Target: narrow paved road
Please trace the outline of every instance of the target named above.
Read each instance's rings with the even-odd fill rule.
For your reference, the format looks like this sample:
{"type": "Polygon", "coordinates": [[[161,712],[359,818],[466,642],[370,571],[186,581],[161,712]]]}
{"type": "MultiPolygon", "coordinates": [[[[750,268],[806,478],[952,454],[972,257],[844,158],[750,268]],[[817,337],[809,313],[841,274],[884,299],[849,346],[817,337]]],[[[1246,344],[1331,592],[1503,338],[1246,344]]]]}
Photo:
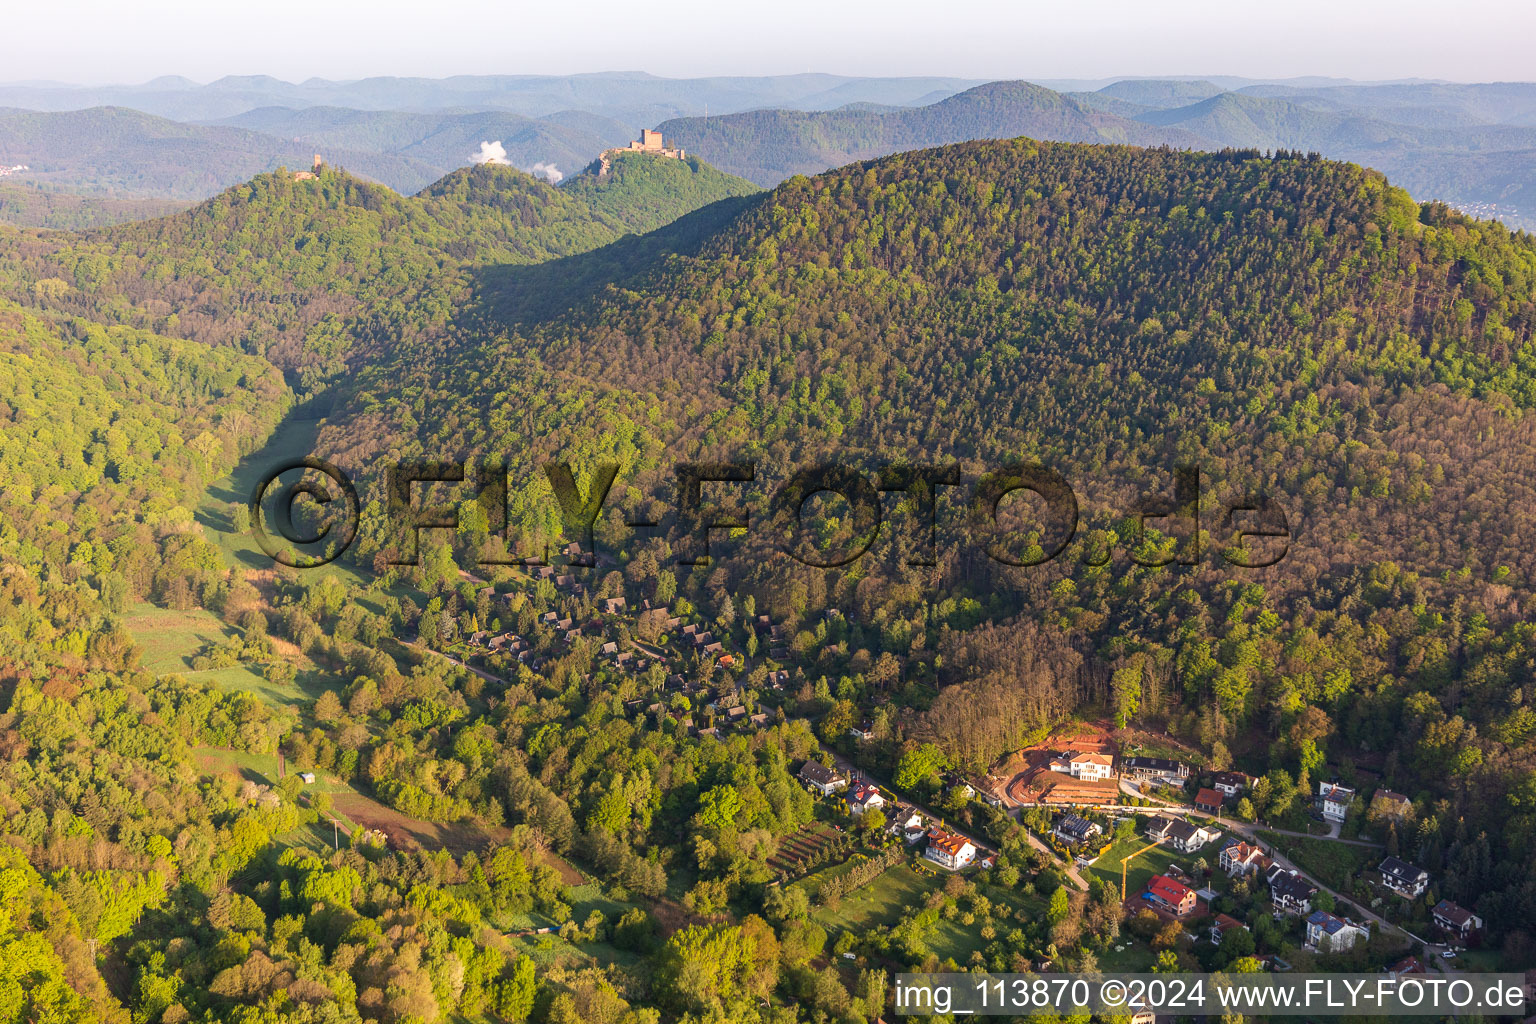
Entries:
{"type": "MultiPolygon", "coordinates": [[[[1355,907],[1359,914],[1375,922],[1383,929],[1397,931],[1412,938],[1417,938],[1400,927],[1390,923],[1351,897],[1344,897],[1298,867],[1269,843],[1253,834],[1260,828],[1248,823],[1226,818],[1169,801],[1147,796],[1129,789],[1126,781],[1121,780],[1122,791],[1151,801],[1162,806],[1174,807],[1192,816],[1214,821],[1265,849],[1272,860],[1284,868],[1297,871],[1322,891],[1330,894],[1337,901],[1346,902],[1355,907]]],[[[1318,838],[1305,833],[1276,829],[1263,829],[1278,834],[1309,838],[1318,838]]],[[[1379,844],[1362,841],[1336,839],[1331,841],[1360,846],[1379,848],[1379,844]]]]}
{"type": "Polygon", "coordinates": [[[1310,833],[1263,826],[1252,826],[1238,820],[1208,813],[1183,804],[1144,794],[1134,788],[1127,780],[1121,779],[1120,784],[1121,792],[1127,795],[1150,801],[1160,805],[1179,809],[1192,815],[1214,820],[1240,831],[1246,828],[1262,827],[1266,830],[1277,834],[1303,838],[1322,839],[1349,845],[1378,849],[1384,849],[1383,844],[1365,840],[1347,840],[1337,837],[1338,825],[1334,823],[1331,835],[1327,837],[1317,836],[1310,833]]]}

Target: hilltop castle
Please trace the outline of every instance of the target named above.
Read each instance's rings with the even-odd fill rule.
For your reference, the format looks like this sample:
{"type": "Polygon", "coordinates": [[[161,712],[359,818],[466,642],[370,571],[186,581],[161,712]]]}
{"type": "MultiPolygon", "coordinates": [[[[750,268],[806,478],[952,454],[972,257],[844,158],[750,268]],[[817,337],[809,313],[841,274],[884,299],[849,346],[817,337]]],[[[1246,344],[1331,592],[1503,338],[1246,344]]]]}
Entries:
{"type": "Polygon", "coordinates": [[[625,147],[606,150],[600,156],[600,173],[605,174],[610,170],[610,155],[614,153],[641,152],[648,153],[671,159],[684,159],[687,153],[681,148],[667,146],[661,130],[642,129],[640,139],[631,141],[625,147]]]}
{"type": "Polygon", "coordinates": [[[321,154],[315,153],[313,160],[313,171],[298,171],[293,173],[294,180],[312,180],[318,177],[322,169],[323,163],[321,154]]]}

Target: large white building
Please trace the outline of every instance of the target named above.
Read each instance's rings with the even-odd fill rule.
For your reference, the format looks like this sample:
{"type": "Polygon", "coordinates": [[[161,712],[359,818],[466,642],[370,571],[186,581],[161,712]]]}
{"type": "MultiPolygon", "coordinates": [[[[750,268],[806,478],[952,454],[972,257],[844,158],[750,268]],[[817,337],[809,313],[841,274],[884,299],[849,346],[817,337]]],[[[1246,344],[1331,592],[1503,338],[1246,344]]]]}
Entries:
{"type": "Polygon", "coordinates": [[[1362,927],[1321,910],[1315,910],[1306,918],[1306,945],[1320,952],[1335,953],[1349,951],[1358,940],[1369,938],[1368,932],[1362,927]]]}
{"type": "Polygon", "coordinates": [[[1340,822],[1345,820],[1349,808],[1356,795],[1354,789],[1332,782],[1319,782],[1319,796],[1321,812],[1326,820],[1340,822]]]}
{"type": "Polygon", "coordinates": [[[968,839],[958,834],[934,828],[929,834],[927,846],[924,851],[924,856],[945,868],[951,870],[959,870],[971,864],[975,860],[976,848],[968,839]]]}

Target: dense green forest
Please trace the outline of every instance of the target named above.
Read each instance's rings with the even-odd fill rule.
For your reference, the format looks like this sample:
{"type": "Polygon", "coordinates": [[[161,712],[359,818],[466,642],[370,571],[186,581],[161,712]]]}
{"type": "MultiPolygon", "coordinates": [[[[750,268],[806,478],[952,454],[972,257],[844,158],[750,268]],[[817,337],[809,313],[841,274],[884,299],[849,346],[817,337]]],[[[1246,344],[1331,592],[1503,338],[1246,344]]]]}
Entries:
{"type": "MultiPolygon", "coordinates": [[[[555,187],[505,166],[459,170],[408,199],[329,167],[315,180],[272,172],[164,219],[73,234],[0,229],[0,1020],[180,1022],[868,1022],[887,1012],[889,977],[907,969],[1256,969],[1270,955],[1304,968],[1375,970],[1413,951],[1436,899],[1453,899],[1484,917],[1483,966],[1536,964],[1536,772],[1530,448],[1536,240],[1410,197],[1376,173],[1296,153],[1195,153],[1011,139],[902,154],[759,191],[702,163],[630,155],[555,187]],[[1369,940],[1348,953],[1305,951],[1297,919],[1275,919],[1263,886],[1218,877],[1217,909],[1248,926],[1219,946],[1120,902],[1117,861],[1077,876],[1037,810],[1011,816],[969,792],[965,781],[1073,719],[1176,750],[1201,776],[1230,767],[1255,776],[1233,818],[1305,834],[1320,779],[1406,794],[1412,811],[1389,821],[1359,802],[1342,829],[1426,868],[1430,894],[1377,901],[1365,868],[1318,860],[1322,908],[1380,918],[1369,940]],[[921,494],[891,495],[868,553],[830,568],[800,563],[769,496],[800,467],[820,462],[874,477],[885,466],[955,464],[960,482],[939,488],[933,558],[926,558],[921,494]],[[246,498],[266,463],[315,451],[354,475],[365,505],[357,544],[329,570],[287,570],[252,555],[246,498]],[[950,875],[911,853],[884,813],[809,793],[797,774],[808,760],[861,771],[986,846],[986,866],[950,875]],[[462,457],[505,464],[506,508],[465,500],[449,528],[412,535],[386,520],[385,464],[462,457]],[[971,506],[985,473],[1033,460],[1062,473],[1080,506],[1074,539],[1042,563],[1058,536],[1030,503],[1009,498],[993,536],[971,506]],[[605,462],[618,465],[590,568],[512,566],[506,556],[572,541],[543,467],[566,460],[585,495],[605,462]],[[713,533],[708,563],[678,505],[678,462],[753,462],[752,481],[710,485],[709,503],[743,503],[751,527],[713,533]],[[1289,550],[1271,567],[1247,570],[1223,511],[1260,492],[1286,512],[1289,550]],[[1173,491],[1179,464],[1200,467],[1199,521],[1138,522],[1137,502],[1173,491]]],[[[805,505],[812,553],[860,548],[868,528],[840,498],[805,505]]],[[[1105,838],[1135,849],[1138,805],[1105,838]]],[[[1194,874],[1212,852],[1169,861],[1194,874]]]]}
{"type": "Polygon", "coordinates": [[[0,222],[21,226],[65,230],[81,230],[164,216],[184,208],[189,204],[172,200],[136,199],[112,199],[22,186],[0,185],[0,222]]]}

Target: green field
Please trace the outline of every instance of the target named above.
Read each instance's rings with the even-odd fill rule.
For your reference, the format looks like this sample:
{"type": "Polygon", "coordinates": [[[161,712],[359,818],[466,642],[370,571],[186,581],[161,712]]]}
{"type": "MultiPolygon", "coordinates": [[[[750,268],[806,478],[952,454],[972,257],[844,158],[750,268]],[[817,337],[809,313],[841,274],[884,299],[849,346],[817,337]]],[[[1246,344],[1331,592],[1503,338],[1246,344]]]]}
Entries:
{"type": "MultiPolygon", "coordinates": [[[[1166,873],[1169,865],[1175,865],[1190,876],[1196,876],[1195,862],[1203,858],[1213,869],[1221,846],[1226,837],[1222,836],[1206,845],[1195,854],[1180,854],[1165,845],[1148,850],[1131,860],[1126,872],[1126,892],[1129,896],[1141,891],[1153,875],[1166,873]]],[[[1091,879],[1097,877],[1118,890],[1121,883],[1121,862],[1123,858],[1147,845],[1149,841],[1139,833],[1130,839],[1117,842],[1086,870],[1085,877],[1091,879]]],[[[1215,888],[1221,888],[1225,881],[1218,872],[1209,882],[1215,888]]]]}
{"type": "Polygon", "coordinates": [[[837,909],[818,907],[812,914],[814,921],[832,933],[849,928],[860,931],[877,926],[888,926],[894,923],[906,912],[921,905],[925,895],[941,884],[941,880],[931,875],[920,874],[907,864],[898,864],[858,890],[843,897],[837,909]]]}
{"type": "Polygon", "coordinates": [[[258,665],[241,665],[225,668],[193,670],[192,659],[208,645],[235,636],[237,632],[208,611],[200,608],[181,611],[159,608],[146,602],[131,607],[124,618],[125,625],[139,643],[144,669],[159,674],[178,674],[187,679],[208,682],[224,692],[248,691],[274,707],[284,707],[316,698],[325,687],[319,673],[307,667],[301,668],[293,687],[279,687],[267,680],[258,665]]]}

